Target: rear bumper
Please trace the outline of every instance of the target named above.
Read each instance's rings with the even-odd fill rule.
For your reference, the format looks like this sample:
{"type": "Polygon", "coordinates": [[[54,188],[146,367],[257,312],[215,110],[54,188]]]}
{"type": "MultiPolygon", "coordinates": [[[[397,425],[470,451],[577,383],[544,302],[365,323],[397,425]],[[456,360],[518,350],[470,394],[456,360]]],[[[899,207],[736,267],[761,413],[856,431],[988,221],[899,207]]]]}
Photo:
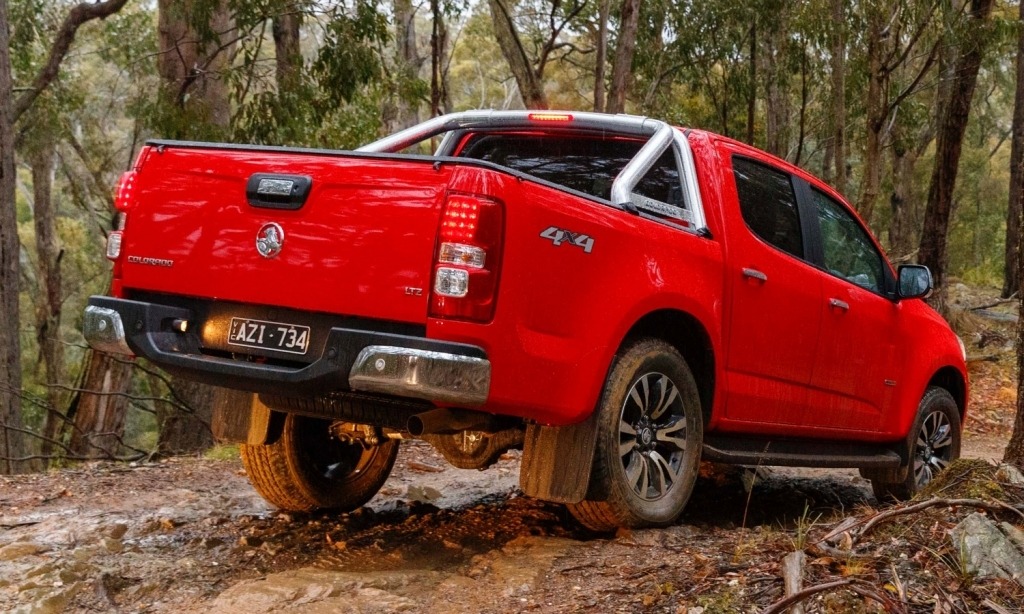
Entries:
{"type": "Polygon", "coordinates": [[[351,390],[425,400],[440,404],[477,407],[486,403],[490,387],[491,366],[485,352],[477,346],[432,340],[426,338],[333,326],[311,362],[300,364],[279,364],[259,356],[232,357],[207,351],[194,324],[183,333],[175,329],[175,321],[195,322],[196,314],[187,308],[93,295],[84,312],[83,332],[88,344],[98,351],[142,356],[168,370],[202,382],[244,390],[288,396],[313,396],[339,391],[351,390]]]}

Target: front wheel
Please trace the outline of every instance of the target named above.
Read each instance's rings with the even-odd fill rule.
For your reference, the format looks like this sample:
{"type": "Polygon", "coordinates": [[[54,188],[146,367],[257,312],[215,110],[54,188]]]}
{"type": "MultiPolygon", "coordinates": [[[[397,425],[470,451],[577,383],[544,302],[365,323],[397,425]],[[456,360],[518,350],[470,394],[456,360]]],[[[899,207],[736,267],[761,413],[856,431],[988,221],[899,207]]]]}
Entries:
{"type": "Polygon", "coordinates": [[[263,498],[278,508],[288,511],[311,511],[315,509],[354,510],[369,501],[381,488],[391,471],[398,451],[398,441],[386,440],[375,445],[337,435],[341,430],[331,427],[333,422],[294,414],[287,414],[280,437],[274,443],[266,445],[241,445],[241,457],[250,482],[263,498]]]}
{"type": "Polygon", "coordinates": [[[904,479],[900,480],[885,472],[871,477],[872,488],[878,502],[909,500],[953,461],[959,458],[961,443],[961,424],[959,410],[954,399],[946,389],[930,387],[920,402],[917,415],[912,426],[909,453],[910,466],[904,479]]]}
{"type": "Polygon", "coordinates": [[[701,407],[695,380],[685,360],[673,346],[659,339],[642,339],[630,345],[620,352],[605,386],[597,411],[597,442],[593,468],[586,500],[569,506],[570,512],[585,526],[593,530],[606,531],[621,527],[666,526],[676,521],[689,499],[698,472],[703,431],[701,407]]]}

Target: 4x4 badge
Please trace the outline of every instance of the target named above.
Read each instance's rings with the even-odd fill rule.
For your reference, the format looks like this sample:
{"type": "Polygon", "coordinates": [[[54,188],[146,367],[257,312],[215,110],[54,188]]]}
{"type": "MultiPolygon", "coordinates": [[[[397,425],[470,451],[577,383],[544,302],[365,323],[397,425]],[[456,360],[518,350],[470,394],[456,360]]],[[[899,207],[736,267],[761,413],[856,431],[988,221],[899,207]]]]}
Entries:
{"type": "Polygon", "coordinates": [[[570,231],[553,226],[551,226],[540,233],[540,237],[551,240],[556,247],[564,243],[583,248],[585,253],[590,253],[594,245],[594,239],[585,234],[577,234],[570,231]]]}
{"type": "Polygon", "coordinates": [[[285,237],[284,232],[280,225],[276,223],[267,223],[262,226],[258,232],[256,240],[256,248],[260,255],[266,258],[272,258],[278,255],[281,251],[285,237]]]}

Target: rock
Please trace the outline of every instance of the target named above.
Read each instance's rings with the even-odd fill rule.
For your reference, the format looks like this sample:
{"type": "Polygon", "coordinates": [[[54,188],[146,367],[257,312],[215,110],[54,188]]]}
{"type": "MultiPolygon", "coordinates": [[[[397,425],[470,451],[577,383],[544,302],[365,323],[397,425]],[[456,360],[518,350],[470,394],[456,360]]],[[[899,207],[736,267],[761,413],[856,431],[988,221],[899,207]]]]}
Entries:
{"type": "Polygon", "coordinates": [[[53,562],[48,562],[44,564],[30,569],[24,574],[24,578],[31,578],[40,575],[51,573],[57,569],[57,564],[53,562]]]}
{"type": "Polygon", "coordinates": [[[426,503],[436,500],[442,497],[442,493],[433,487],[427,486],[410,485],[408,489],[407,496],[410,500],[426,503]]]}
{"type": "Polygon", "coordinates": [[[997,469],[994,478],[998,482],[1021,486],[1024,486],[1024,472],[1012,465],[1008,464],[1001,464],[997,469]]]}
{"type": "Polygon", "coordinates": [[[973,513],[966,518],[950,532],[953,545],[966,567],[963,571],[981,578],[996,577],[1006,579],[1012,579],[1024,587],[1024,545],[1017,543],[982,513],[973,513]]]}
{"type": "Polygon", "coordinates": [[[123,542],[119,539],[114,538],[110,537],[105,537],[102,541],[102,545],[107,552],[113,554],[120,553],[123,549],[123,542]]]}
{"type": "Polygon", "coordinates": [[[264,541],[258,537],[252,536],[242,536],[239,540],[239,544],[244,547],[257,548],[263,545],[264,541]]]}
{"type": "Polygon", "coordinates": [[[109,538],[120,540],[124,537],[128,530],[128,526],[123,523],[117,523],[104,528],[103,531],[109,538]]]}
{"type": "Polygon", "coordinates": [[[338,612],[386,613],[417,610],[415,601],[395,591],[414,583],[426,581],[424,574],[392,573],[350,573],[309,569],[299,569],[270,575],[262,579],[242,581],[222,592],[210,606],[209,611],[227,614],[257,614],[275,612],[311,614],[324,614],[338,612]]]}
{"type": "Polygon", "coordinates": [[[35,555],[47,551],[46,547],[33,542],[16,542],[0,548],[0,560],[7,561],[11,561],[28,556],[35,555]]]}
{"type": "Polygon", "coordinates": [[[259,549],[266,552],[272,556],[274,556],[284,549],[284,545],[280,544],[274,544],[265,540],[261,545],[259,549]]]}
{"type": "Polygon", "coordinates": [[[58,587],[58,589],[47,593],[30,603],[19,607],[13,610],[11,614],[60,614],[65,611],[69,600],[85,586],[81,583],[77,583],[66,587],[58,587]]]}
{"type": "Polygon", "coordinates": [[[1016,544],[1018,548],[1024,551],[1024,531],[1009,523],[1003,522],[1000,527],[1010,540],[1016,544]]]}
{"type": "Polygon", "coordinates": [[[72,556],[76,561],[85,562],[90,560],[102,553],[103,550],[97,546],[83,546],[72,551],[72,556]]]}

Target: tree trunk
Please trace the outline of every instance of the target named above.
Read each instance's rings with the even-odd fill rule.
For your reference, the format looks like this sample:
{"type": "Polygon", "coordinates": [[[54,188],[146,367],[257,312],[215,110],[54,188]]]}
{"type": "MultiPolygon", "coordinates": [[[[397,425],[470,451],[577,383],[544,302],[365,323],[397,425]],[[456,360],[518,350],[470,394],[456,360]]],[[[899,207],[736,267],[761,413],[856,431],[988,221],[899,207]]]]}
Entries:
{"type": "Polygon", "coordinates": [[[0,473],[15,473],[26,469],[27,465],[13,460],[25,455],[25,438],[22,432],[21,399],[21,362],[19,289],[20,285],[19,257],[20,249],[16,211],[16,176],[14,142],[13,85],[11,67],[8,8],[7,0],[0,0],[0,473]]]}
{"type": "MultiPolygon", "coordinates": [[[[755,131],[755,122],[757,91],[757,64],[758,60],[757,45],[757,25],[756,20],[751,25],[749,31],[749,53],[748,68],[749,72],[748,76],[749,86],[747,94],[747,110],[746,143],[752,146],[754,145],[755,131]]],[[[772,79],[769,75],[768,80],[772,79]]]]}
{"type": "Polygon", "coordinates": [[[185,406],[185,410],[175,404],[163,403],[158,407],[157,416],[159,431],[158,449],[161,454],[170,455],[189,454],[203,451],[213,444],[211,425],[216,388],[181,378],[177,378],[171,382],[172,396],[185,406]]]}
{"type": "Polygon", "coordinates": [[[796,151],[792,161],[794,165],[800,166],[802,162],[806,138],[807,114],[810,96],[808,80],[808,59],[807,44],[804,40],[801,50],[801,62],[800,66],[801,88],[800,106],[798,116],[798,133],[796,147],[796,151]]]}
{"type": "Polygon", "coordinates": [[[628,85],[632,79],[632,63],[635,51],[640,7],[640,0],[623,0],[620,17],[620,30],[616,46],[611,76],[611,82],[606,109],[607,113],[622,113],[625,109],[625,102],[628,85]]]}
{"type": "Polygon", "coordinates": [[[767,89],[765,102],[766,108],[766,151],[785,159],[789,150],[790,134],[790,101],[788,84],[789,80],[787,71],[780,65],[785,57],[789,30],[786,5],[783,3],[770,31],[766,33],[765,39],[766,47],[762,53],[765,65],[765,78],[767,89]]]}
{"type": "Polygon", "coordinates": [[[125,419],[129,401],[127,393],[132,373],[132,364],[122,359],[116,359],[104,353],[89,350],[86,360],[85,373],[80,389],[69,405],[69,418],[73,418],[74,425],[69,447],[71,454],[84,458],[111,458],[117,455],[124,432],[125,419]]]}
{"type": "Polygon", "coordinates": [[[890,197],[891,215],[889,233],[889,252],[895,260],[907,260],[913,249],[913,197],[912,193],[913,173],[917,160],[917,152],[900,142],[899,138],[895,138],[891,149],[892,157],[892,191],[890,197]]]}
{"type": "MultiPolygon", "coordinates": [[[[167,90],[174,93],[174,98],[163,103],[172,104],[226,134],[231,122],[229,84],[223,74],[229,67],[235,36],[232,14],[227,0],[218,0],[209,20],[209,27],[214,34],[213,40],[202,39],[193,22],[193,9],[198,0],[158,0],[158,20],[159,40],[158,71],[167,90]]],[[[201,418],[202,428],[189,414],[176,417],[158,415],[160,451],[170,453],[174,450],[193,451],[201,445],[210,445],[209,426],[214,388],[174,376],[171,381],[172,389],[181,391],[188,406],[201,418]]],[[[296,76],[297,24],[291,23],[280,41],[286,48],[277,62],[278,76],[283,67],[286,82],[296,76]]],[[[275,27],[275,49],[280,52],[282,48],[277,46],[277,32],[275,27]]],[[[173,136],[184,137],[194,123],[184,127],[186,134],[173,136]]]]}
{"type": "Polygon", "coordinates": [[[595,43],[594,101],[594,112],[603,112],[606,104],[606,91],[605,76],[607,59],[608,37],[608,25],[610,10],[610,0],[599,0],[598,9],[597,39],[595,43]]]}
{"type": "Polygon", "coordinates": [[[939,307],[943,309],[942,293],[946,276],[946,253],[949,223],[952,208],[953,192],[955,186],[963,139],[980,66],[989,35],[986,25],[993,6],[993,0],[971,0],[970,14],[959,56],[955,62],[954,81],[950,86],[948,104],[944,104],[944,112],[938,130],[934,166],[930,182],[918,261],[931,269],[936,286],[939,290],[939,307]]]}
{"type": "Polygon", "coordinates": [[[1007,298],[1019,292],[1021,287],[1018,271],[1018,255],[1021,244],[1021,218],[1024,213],[1024,1],[1019,4],[1020,13],[1016,65],[1016,86],[1011,145],[1009,201],[1006,226],[1004,282],[1002,296],[1007,298]]]}
{"type": "Polygon", "coordinates": [[[300,29],[302,21],[302,13],[300,7],[294,3],[290,3],[282,8],[282,12],[274,16],[272,20],[272,30],[275,47],[276,75],[276,81],[279,94],[294,92],[300,81],[303,64],[300,43],[300,29]]]}
{"type": "Polygon", "coordinates": [[[36,299],[36,333],[39,350],[39,358],[45,369],[44,381],[47,386],[47,413],[44,423],[44,436],[41,446],[41,457],[48,458],[53,454],[53,443],[63,426],[64,410],[64,395],[57,386],[63,380],[64,362],[64,350],[60,333],[63,298],[62,291],[61,261],[63,254],[57,235],[57,213],[52,201],[53,167],[55,153],[52,139],[47,138],[33,154],[31,163],[34,198],[33,216],[34,220],[39,287],[36,299]]]}
{"type": "Polygon", "coordinates": [[[447,106],[448,95],[446,89],[447,81],[445,77],[444,60],[446,54],[448,33],[441,8],[441,0],[431,0],[432,18],[431,53],[431,118],[444,113],[447,106]]]}
{"type": "Polygon", "coordinates": [[[832,0],[831,5],[832,12],[831,39],[831,74],[833,137],[830,147],[832,154],[834,178],[834,186],[839,193],[845,195],[847,187],[845,130],[846,116],[845,93],[846,56],[845,27],[846,21],[844,0],[832,0]]]}
{"type": "Polygon", "coordinates": [[[0,473],[10,473],[28,469],[28,464],[13,460],[24,456],[26,450],[21,415],[21,347],[19,333],[21,328],[19,300],[20,282],[20,243],[18,238],[15,194],[16,186],[14,140],[15,123],[55,78],[80,26],[89,21],[104,18],[120,10],[128,0],[108,0],[104,2],[78,4],[68,12],[55,35],[45,61],[29,86],[14,98],[10,50],[10,26],[7,0],[0,0],[0,473]]]}
{"type": "Polygon", "coordinates": [[[189,136],[188,131],[200,124],[218,127],[225,131],[231,123],[231,107],[229,97],[229,85],[224,73],[229,68],[235,37],[233,19],[226,0],[219,0],[210,16],[209,29],[215,33],[214,40],[204,40],[190,21],[193,17],[197,0],[158,0],[158,44],[157,69],[166,89],[167,103],[189,113],[190,122],[178,128],[186,134],[169,136],[189,136]]]}
{"type": "MultiPolygon", "coordinates": [[[[400,77],[400,81],[403,85],[411,83],[417,79],[423,60],[419,55],[417,47],[415,24],[416,9],[411,0],[394,0],[395,22],[395,60],[400,77]]],[[[419,122],[418,101],[408,99],[402,95],[398,95],[396,101],[395,117],[389,132],[394,132],[412,126],[419,122]]]]}
{"type": "MultiPolygon", "coordinates": [[[[1018,377],[1017,403],[1016,416],[1012,433],[1004,453],[1003,460],[1024,469],[1024,377],[1018,377]]],[[[1018,298],[1019,314],[1016,331],[1017,335],[1016,348],[1018,373],[1024,373],[1024,299],[1018,298]]],[[[1018,287],[1024,287],[1024,251],[1019,251],[1017,262],[1017,279],[1018,287]]],[[[1024,5],[1022,5],[1022,20],[1024,20],[1024,5]]]]}
{"type": "Polygon", "coordinates": [[[503,55],[507,62],[517,84],[524,106],[529,109],[548,109],[548,103],[539,77],[533,69],[515,29],[509,9],[504,0],[488,0],[488,4],[491,14],[496,38],[503,55]]]}
{"type": "Polygon", "coordinates": [[[866,115],[866,138],[860,195],[857,202],[856,209],[865,222],[870,224],[874,206],[880,190],[883,132],[887,107],[884,97],[888,81],[883,74],[882,56],[885,52],[885,40],[889,35],[882,32],[884,25],[884,15],[876,10],[870,16],[868,26],[868,85],[865,103],[866,115]]]}

